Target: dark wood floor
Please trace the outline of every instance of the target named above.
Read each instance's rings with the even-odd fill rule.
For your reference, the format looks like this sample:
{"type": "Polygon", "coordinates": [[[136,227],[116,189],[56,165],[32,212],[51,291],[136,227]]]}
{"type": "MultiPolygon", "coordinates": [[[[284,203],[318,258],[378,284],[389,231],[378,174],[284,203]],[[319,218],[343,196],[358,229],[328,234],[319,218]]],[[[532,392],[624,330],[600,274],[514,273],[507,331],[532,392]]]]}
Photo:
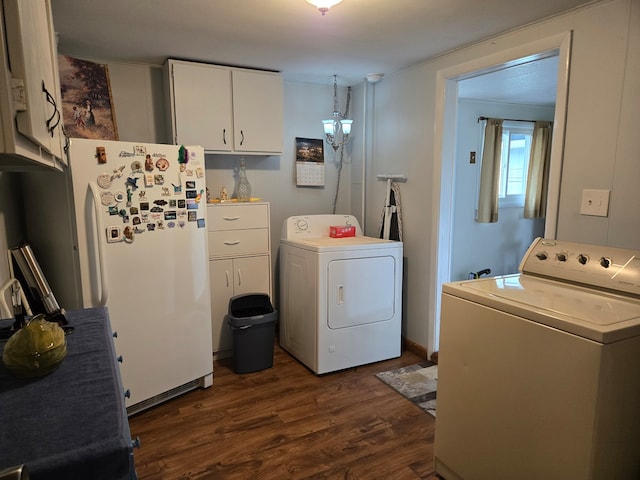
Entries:
{"type": "Polygon", "coordinates": [[[213,387],[188,393],[130,418],[132,437],[140,437],[142,448],[135,450],[136,469],[140,480],[165,479],[257,479],[264,480],[303,479],[394,480],[433,479],[433,452],[435,419],[374,377],[374,373],[416,363],[422,359],[408,351],[396,359],[319,376],[315,375],[276,345],[273,368],[250,374],[238,375],[234,373],[229,359],[216,361],[213,387]]]}

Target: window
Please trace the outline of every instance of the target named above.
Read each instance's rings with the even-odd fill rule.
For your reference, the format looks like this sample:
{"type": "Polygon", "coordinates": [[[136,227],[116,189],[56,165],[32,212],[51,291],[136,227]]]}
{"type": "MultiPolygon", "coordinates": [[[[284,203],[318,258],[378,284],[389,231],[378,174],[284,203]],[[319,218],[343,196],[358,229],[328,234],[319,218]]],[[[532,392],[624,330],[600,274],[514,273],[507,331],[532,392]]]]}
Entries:
{"type": "Polygon", "coordinates": [[[524,205],[529,160],[534,124],[527,122],[513,122],[505,121],[503,125],[500,180],[499,185],[499,207],[515,207],[524,205]]]}

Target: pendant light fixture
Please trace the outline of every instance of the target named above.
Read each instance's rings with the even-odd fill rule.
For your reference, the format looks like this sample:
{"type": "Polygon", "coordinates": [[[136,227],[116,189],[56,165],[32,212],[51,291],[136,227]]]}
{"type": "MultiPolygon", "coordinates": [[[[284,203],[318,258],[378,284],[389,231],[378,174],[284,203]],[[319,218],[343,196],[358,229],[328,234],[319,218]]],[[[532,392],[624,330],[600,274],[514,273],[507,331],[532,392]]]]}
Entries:
{"type": "Polygon", "coordinates": [[[349,142],[351,129],[353,120],[347,118],[351,92],[351,87],[348,87],[347,99],[345,113],[341,114],[338,109],[337,86],[337,76],[334,74],[334,81],[333,108],[332,119],[322,120],[327,143],[330,144],[335,151],[341,146],[345,145],[349,142]]]}
{"type": "Polygon", "coordinates": [[[322,14],[324,16],[331,7],[341,2],[343,0],[307,0],[307,2],[317,7],[318,9],[322,14]]]}

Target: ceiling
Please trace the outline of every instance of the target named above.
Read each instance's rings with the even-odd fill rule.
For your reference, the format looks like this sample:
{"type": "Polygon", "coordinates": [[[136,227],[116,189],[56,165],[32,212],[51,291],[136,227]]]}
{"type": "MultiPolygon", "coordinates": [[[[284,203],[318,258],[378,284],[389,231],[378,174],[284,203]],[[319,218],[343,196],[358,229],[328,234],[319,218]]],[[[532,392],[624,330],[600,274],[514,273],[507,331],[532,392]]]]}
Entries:
{"type": "Polygon", "coordinates": [[[370,73],[389,74],[427,59],[525,24],[589,3],[594,0],[537,0],[525,3],[507,0],[344,0],[323,16],[311,5],[303,0],[52,0],[52,6],[59,52],[71,56],[161,65],[168,57],[236,66],[281,71],[285,80],[331,85],[335,73],[340,85],[357,85],[370,73]]]}

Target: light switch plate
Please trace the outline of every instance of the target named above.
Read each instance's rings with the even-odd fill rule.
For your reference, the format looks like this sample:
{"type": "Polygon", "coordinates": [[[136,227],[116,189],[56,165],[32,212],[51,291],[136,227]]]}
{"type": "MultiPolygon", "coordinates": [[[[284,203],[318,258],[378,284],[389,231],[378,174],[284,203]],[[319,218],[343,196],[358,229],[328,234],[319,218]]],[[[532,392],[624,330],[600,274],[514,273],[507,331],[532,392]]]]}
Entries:
{"type": "Polygon", "coordinates": [[[583,215],[598,216],[608,217],[608,211],[610,190],[605,190],[583,189],[580,213],[583,215]]]}

